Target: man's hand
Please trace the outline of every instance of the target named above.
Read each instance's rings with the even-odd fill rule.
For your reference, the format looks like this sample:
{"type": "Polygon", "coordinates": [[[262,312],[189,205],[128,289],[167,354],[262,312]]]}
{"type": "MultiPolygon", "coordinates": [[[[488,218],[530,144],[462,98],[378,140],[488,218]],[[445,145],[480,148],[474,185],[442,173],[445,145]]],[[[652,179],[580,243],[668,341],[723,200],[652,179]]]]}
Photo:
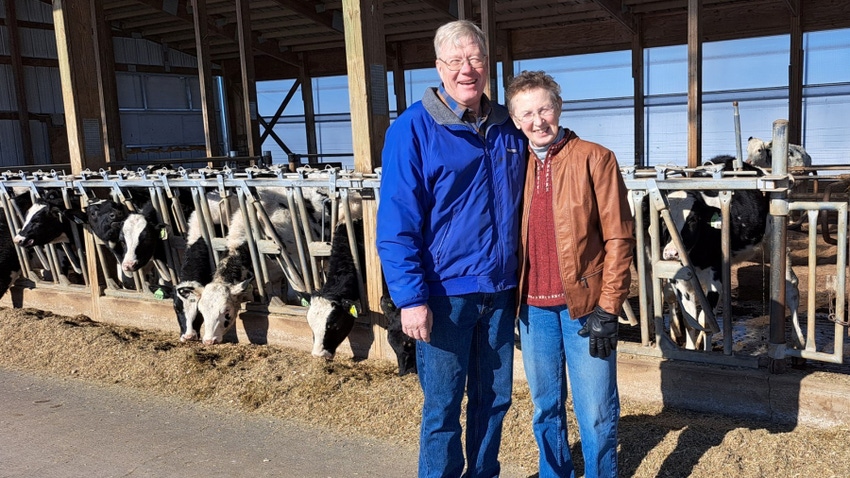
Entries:
{"type": "Polygon", "coordinates": [[[433,319],[431,309],[426,305],[420,305],[401,309],[401,318],[402,330],[405,334],[414,339],[426,342],[430,342],[430,335],[433,319]]]}
{"type": "Polygon", "coordinates": [[[590,336],[589,351],[591,356],[605,359],[610,355],[611,351],[616,350],[618,338],[618,316],[613,314],[609,313],[597,305],[593,312],[588,316],[585,324],[577,333],[584,337],[590,336]]]}

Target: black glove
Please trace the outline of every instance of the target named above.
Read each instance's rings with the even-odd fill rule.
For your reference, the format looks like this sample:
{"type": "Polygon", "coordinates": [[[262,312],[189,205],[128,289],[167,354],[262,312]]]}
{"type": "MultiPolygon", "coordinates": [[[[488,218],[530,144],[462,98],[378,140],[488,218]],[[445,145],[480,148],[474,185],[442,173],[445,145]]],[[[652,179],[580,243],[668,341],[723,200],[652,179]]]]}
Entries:
{"type": "Polygon", "coordinates": [[[619,317],[606,311],[597,305],[587,319],[585,325],[577,332],[580,336],[585,337],[589,336],[589,352],[592,357],[607,358],[610,354],[612,350],[616,350],[618,338],[618,323],[619,317]]]}

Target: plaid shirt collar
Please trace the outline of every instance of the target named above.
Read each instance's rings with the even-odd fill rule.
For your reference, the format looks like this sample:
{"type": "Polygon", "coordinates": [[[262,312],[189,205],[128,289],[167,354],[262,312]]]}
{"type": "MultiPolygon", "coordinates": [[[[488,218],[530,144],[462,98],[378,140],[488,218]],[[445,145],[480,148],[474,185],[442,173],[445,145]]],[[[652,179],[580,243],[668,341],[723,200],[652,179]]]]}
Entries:
{"type": "Polygon", "coordinates": [[[486,121],[491,111],[490,99],[485,95],[482,95],[480,107],[481,117],[476,117],[474,111],[466,107],[461,105],[456,101],[447,93],[443,84],[441,84],[437,91],[438,96],[455,115],[464,122],[471,125],[478,131],[486,121]]]}

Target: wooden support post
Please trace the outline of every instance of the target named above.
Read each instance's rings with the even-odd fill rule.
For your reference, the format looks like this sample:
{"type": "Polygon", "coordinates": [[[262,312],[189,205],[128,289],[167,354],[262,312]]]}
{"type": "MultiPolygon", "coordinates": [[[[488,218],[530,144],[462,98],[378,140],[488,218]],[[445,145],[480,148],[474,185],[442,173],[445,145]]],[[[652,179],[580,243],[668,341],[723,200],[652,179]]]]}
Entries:
{"type": "MultiPolygon", "coordinates": [[[[348,76],[355,171],[370,173],[382,163],[380,157],[389,120],[386,67],[386,51],[383,25],[382,0],[343,0],[346,60],[348,76]]],[[[375,246],[376,216],[377,208],[374,200],[364,200],[363,209],[366,252],[367,303],[364,308],[369,311],[374,338],[372,350],[379,358],[387,354],[385,330],[377,325],[380,318],[380,300],[383,290],[383,277],[375,246]]]]}
{"type": "Polygon", "coordinates": [[[206,10],[206,0],[193,0],[193,13],[198,69],[201,97],[207,156],[219,156],[223,154],[220,142],[220,138],[215,111],[215,99],[209,54],[209,25],[206,10]]]}
{"type": "Polygon", "coordinates": [[[789,109],[788,140],[790,144],[803,144],[802,135],[803,72],[804,64],[804,59],[802,21],[802,15],[803,1],[796,5],[795,12],[791,16],[789,83],[789,109]]]}
{"type": "Polygon", "coordinates": [[[8,30],[12,72],[14,80],[14,87],[17,101],[18,119],[21,139],[24,164],[30,165],[35,164],[32,143],[32,138],[29,120],[29,114],[21,53],[20,49],[19,34],[16,9],[16,1],[8,0],[5,2],[6,26],[8,30]]]}
{"type": "Polygon", "coordinates": [[[484,33],[487,40],[487,45],[489,80],[485,89],[485,93],[491,101],[499,102],[498,94],[497,65],[498,56],[496,44],[497,42],[495,0],[481,0],[481,22],[484,33]]]}
{"type": "Polygon", "coordinates": [[[96,42],[98,46],[99,57],[97,74],[101,107],[101,113],[104,154],[107,163],[123,160],[123,142],[121,132],[121,124],[118,101],[117,82],[115,71],[113,40],[110,26],[107,23],[103,10],[102,1],[92,0],[93,21],[97,27],[95,31],[96,42]]]}
{"type": "Polygon", "coordinates": [[[505,31],[505,41],[503,42],[502,61],[502,81],[505,88],[506,88],[508,84],[515,75],[512,36],[511,31],[505,31]]]}
{"type": "Polygon", "coordinates": [[[634,166],[639,167],[646,166],[645,149],[645,132],[644,69],[643,37],[641,17],[638,16],[636,22],[636,31],[632,38],[632,69],[634,104],[634,166]]]}
{"type": "Polygon", "coordinates": [[[688,114],[688,144],[687,155],[688,167],[697,167],[701,162],[702,151],[701,144],[702,82],[702,49],[701,26],[701,0],[688,0],[688,114]]]}
{"type": "Polygon", "coordinates": [[[95,171],[107,167],[103,146],[100,99],[98,93],[102,89],[97,76],[98,68],[98,48],[95,42],[92,3],[97,0],[82,1],[54,0],[53,5],[53,12],[60,74],[72,173],[76,174],[87,168],[95,171]]]}
{"type": "Polygon", "coordinates": [[[473,16],[473,11],[472,0],[456,0],[457,6],[457,18],[461,20],[469,20],[474,21],[473,16]]]}
{"type": "Polygon", "coordinates": [[[247,156],[260,156],[259,128],[256,81],[254,63],[254,53],[251,47],[252,43],[249,0],[236,0],[237,20],[243,104],[244,122],[246,129],[247,156]]]}
{"type": "Polygon", "coordinates": [[[407,108],[406,97],[406,88],[403,64],[402,49],[400,44],[396,43],[392,45],[393,49],[392,59],[394,95],[396,99],[396,114],[399,115],[407,108]]]}
{"type": "Polygon", "coordinates": [[[314,98],[312,86],[312,81],[307,72],[303,62],[299,72],[303,107],[305,118],[305,122],[307,145],[307,153],[311,155],[318,154],[318,145],[315,115],[314,98]]]}

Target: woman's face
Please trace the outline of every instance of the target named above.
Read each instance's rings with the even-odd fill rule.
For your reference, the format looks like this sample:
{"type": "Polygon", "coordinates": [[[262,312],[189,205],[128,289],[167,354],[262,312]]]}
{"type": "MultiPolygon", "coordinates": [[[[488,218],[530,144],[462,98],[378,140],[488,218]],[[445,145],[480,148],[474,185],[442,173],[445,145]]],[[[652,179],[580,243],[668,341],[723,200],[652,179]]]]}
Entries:
{"type": "Polygon", "coordinates": [[[553,104],[549,91],[539,88],[520,92],[511,99],[511,114],[515,125],[523,131],[533,147],[539,148],[548,146],[556,139],[559,127],[560,105],[553,104]]]}

